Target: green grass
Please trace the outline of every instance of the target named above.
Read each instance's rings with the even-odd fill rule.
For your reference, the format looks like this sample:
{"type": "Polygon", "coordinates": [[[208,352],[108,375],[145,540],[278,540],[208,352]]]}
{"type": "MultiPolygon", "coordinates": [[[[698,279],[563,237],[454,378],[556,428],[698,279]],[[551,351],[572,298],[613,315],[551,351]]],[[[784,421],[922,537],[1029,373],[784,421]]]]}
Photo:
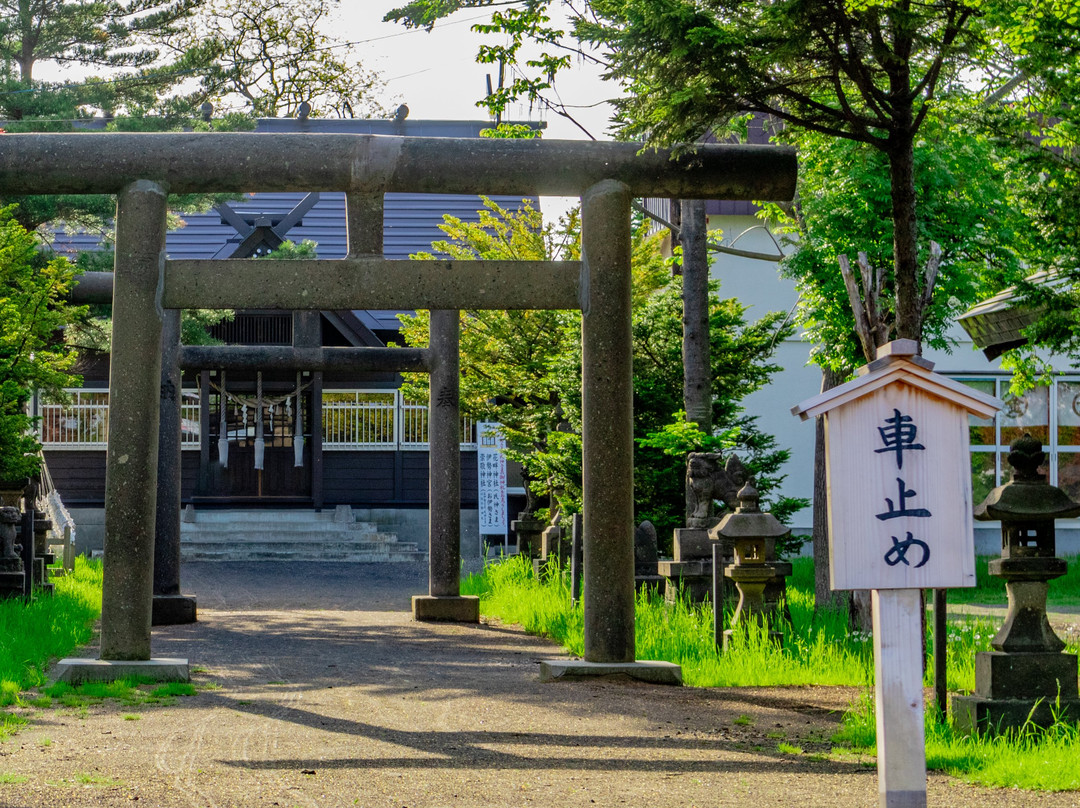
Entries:
{"type": "MultiPolygon", "coordinates": [[[[712,606],[695,606],[683,598],[671,605],[651,589],[638,594],[635,612],[636,658],[674,662],[682,666],[685,683],[694,686],[867,685],[872,649],[866,638],[849,635],[846,615],[838,611],[815,615],[813,607],[813,572],[811,559],[796,559],[794,574],[788,584],[788,602],[793,622],[784,628],[784,646],[772,643],[766,628],[737,633],[727,652],[719,653],[712,637],[712,606]]],[[[482,613],[509,623],[521,624],[528,632],[551,638],[579,657],[583,651],[583,618],[581,605],[571,607],[566,576],[555,574],[542,583],[536,580],[529,566],[516,556],[463,579],[462,594],[480,595],[482,613]]]]}
{"type": "MultiPolygon", "coordinates": [[[[681,663],[687,685],[772,686],[807,684],[872,686],[873,677],[872,636],[849,631],[846,613],[833,613],[815,617],[813,610],[813,568],[810,559],[797,559],[787,588],[792,625],[785,625],[783,649],[768,640],[766,630],[750,632],[725,653],[717,653],[713,643],[711,605],[690,605],[684,599],[670,605],[654,594],[639,594],[636,606],[636,656],[640,659],[658,659],[681,663]]],[[[956,732],[934,712],[926,715],[927,766],[977,785],[1051,791],[1080,789],[1080,731],[1075,725],[1057,724],[1046,732],[1031,728],[997,737],[969,737],[956,732]]],[[[520,559],[511,558],[464,579],[461,592],[480,596],[482,613],[560,642],[570,653],[582,653],[582,607],[571,608],[565,577],[556,574],[541,584],[520,559]]],[[[982,617],[966,617],[949,622],[948,690],[969,691],[974,688],[975,653],[987,650],[1002,620],[982,617]]],[[[876,743],[873,700],[868,691],[844,716],[841,730],[832,738],[832,757],[873,755],[876,743]]],[[[979,559],[980,590],[950,590],[950,600],[974,603],[1005,603],[1002,583],[986,575],[986,558],[979,559]]],[[[1080,602],[1080,565],[1071,560],[1070,575],[1051,584],[1051,606],[1080,602]]],[[[776,747],[785,754],[801,754],[802,748],[785,741],[776,747]]],[[[734,724],[747,725],[750,719],[741,715],[734,724]]],[[[1066,650],[1077,654],[1080,650],[1074,642],[1066,650]]]]}
{"type": "Polygon", "coordinates": [[[69,708],[80,708],[110,700],[118,701],[124,706],[172,704],[178,696],[193,696],[197,691],[197,687],[189,683],[175,682],[161,684],[151,679],[140,677],[131,677],[108,682],[87,682],[75,685],[63,682],[58,682],[41,690],[55,704],[69,708]]]}
{"type": "Polygon", "coordinates": [[[101,563],[78,558],[74,573],[55,581],[55,595],[39,595],[29,605],[18,599],[0,601],[0,707],[19,704],[22,691],[44,684],[46,668],[51,660],[67,655],[74,649],[90,641],[93,635],[93,624],[101,613],[101,563]]]}
{"type": "MultiPolygon", "coordinates": [[[[977,556],[976,561],[976,587],[950,589],[948,595],[949,603],[992,604],[1006,604],[1005,583],[1003,579],[989,575],[988,562],[997,556],[977,556]]],[[[1049,583],[1048,607],[1052,610],[1054,606],[1080,607],[1080,556],[1064,556],[1069,566],[1066,575],[1049,583]]]]}
{"type": "MultiPolygon", "coordinates": [[[[1065,791],[1080,790],[1080,769],[1076,765],[1080,757],[1080,728],[1074,723],[1058,722],[1045,731],[1031,726],[993,736],[984,735],[968,736],[955,731],[934,709],[926,713],[926,761],[928,770],[942,771],[970,783],[990,787],[1045,791],[1065,791]]],[[[873,698],[867,693],[844,715],[841,729],[831,740],[839,746],[834,752],[851,749],[873,754],[877,743],[873,698]]]]}

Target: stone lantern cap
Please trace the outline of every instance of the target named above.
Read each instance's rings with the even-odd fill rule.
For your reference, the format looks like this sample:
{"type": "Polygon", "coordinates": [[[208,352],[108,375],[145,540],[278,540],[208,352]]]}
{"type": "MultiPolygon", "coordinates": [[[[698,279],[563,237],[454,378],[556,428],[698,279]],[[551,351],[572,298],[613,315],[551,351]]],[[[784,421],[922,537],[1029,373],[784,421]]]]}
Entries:
{"type": "Polygon", "coordinates": [[[986,498],[974,510],[975,518],[982,521],[999,520],[1004,523],[1049,521],[1080,516],[1080,503],[1073,500],[1060,488],[1050,485],[1037,470],[1046,458],[1039,440],[1026,433],[1010,445],[1010,452],[1007,458],[1014,471],[1013,480],[992,490],[986,498]]]}
{"type": "Polygon", "coordinates": [[[732,540],[785,538],[791,531],[770,513],[762,513],[759,508],[759,494],[751,484],[747,482],[738,493],[739,505],[735,512],[725,515],[717,525],[709,533],[711,539],[716,540],[725,539],[732,540]]]}

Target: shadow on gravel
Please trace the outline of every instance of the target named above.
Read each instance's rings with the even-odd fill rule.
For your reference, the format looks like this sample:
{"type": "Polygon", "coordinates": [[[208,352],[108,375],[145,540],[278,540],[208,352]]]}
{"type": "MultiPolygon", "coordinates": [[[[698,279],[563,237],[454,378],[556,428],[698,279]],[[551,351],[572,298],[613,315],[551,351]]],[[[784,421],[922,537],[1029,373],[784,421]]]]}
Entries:
{"type": "Polygon", "coordinates": [[[387,744],[420,753],[390,757],[377,755],[339,759],[217,760],[219,764],[247,769],[285,770],[320,769],[412,769],[418,767],[448,769],[543,769],[618,772],[689,773],[741,772],[820,771],[822,766],[851,773],[873,775],[875,771],[855,761],[817,760],[748,747],[733,737],[674,737],[622,735],[584,735],[491,731],[412,731],[389,728],[349,719],[331,718],[318,713],[275,703],[239,703],[227,697],[214,696],[217,705],[274,721],[285,721],[326,732],[355,736],[360,746],[370,743],[387,744]],[[517,754],[490,747],[526,747],[542,752],[537,755],[517,754]],[[574,755],[570,750],[588,748],[594,755],[574,755]],[[642,756],[627,757],[631,752],[646,753],[642,756]],[[737,755],[725,761],[718,756],[737,755]]]}

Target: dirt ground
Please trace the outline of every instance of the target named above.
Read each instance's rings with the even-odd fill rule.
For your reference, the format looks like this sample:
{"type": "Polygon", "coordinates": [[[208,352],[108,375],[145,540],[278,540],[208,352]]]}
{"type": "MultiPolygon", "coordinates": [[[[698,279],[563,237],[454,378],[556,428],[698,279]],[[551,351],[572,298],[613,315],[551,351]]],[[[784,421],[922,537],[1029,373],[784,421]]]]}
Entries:
{"type": "MultiPolygon", "coordinates": [[[[443,806],[647,806],[651,808],[733,806],[857,807],[878,805],[876,773],[871,761],[819,759],[855,691],[841,688],[719,689],[669,688],[624,681],[538,682],[538,661],[561,655],[553,645],[503,625],[461,626],[413,623],[408,614],[409,595],[426,591],[425,570],[415,565],[233,564],[185,564],[184,591],[197,594],[200,620],[194,625],[154,629],[154,654],[190,658],[201,691],[165,707],[94,706],[87,711],[59,708],[34,711],[29,726],[0,747],[0,781],[0,797],[2,806],[130,806],[134,801],[156,808],[250,806],[369,806],[381,808],[435,808],[443,806]],[[780,742],[803,747],[801,756],[778,751],[780,742]]],[[[974,788],[940,775],[929,776],[930,806],[1077,806],[1079,796],[974,788]]]]}

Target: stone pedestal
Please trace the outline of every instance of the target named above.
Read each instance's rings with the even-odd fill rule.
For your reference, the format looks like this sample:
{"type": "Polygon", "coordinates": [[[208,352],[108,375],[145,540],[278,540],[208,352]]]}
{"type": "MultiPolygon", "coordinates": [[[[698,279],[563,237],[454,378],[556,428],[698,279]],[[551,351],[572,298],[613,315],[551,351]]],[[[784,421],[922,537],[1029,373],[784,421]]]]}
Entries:
{"type": "Polygon", "coordinates": [[[994,732],[1019,728],[1029,721],[1036,726],[1049,726],[1057,717],[1073,722],[1080,721],[1080,696],[1078,692],[1078,661],[1076,655],[1053,652],[1008,652],[992,651],[976,653],[976,691],[972,695],[954,697],[952,701],[953,721],[958,730],[969,733],[976,730],[994,732]]]}
{"type": "MultiPolygon", "coordinates": [[[[722,649],[727,650],[736,632],[744,632],[751,627],[760,627],[770,612],[764,597],[766,586],[776,578],[776,572],[771,565],[732,564],[725,569],[726,576],[735,582],[739,595],[739,600],[731,621],[731,627],[723,633],[722,649]]],[[[782,633],[775,630],[769,630],[770,639],[778,644],[782,644],[782,633]]]]}
{"type": "Polygon", "coordinates": [[[678,686],[682,684],[682,667],[674,663],[659,661],[640,661],[625,663],[598,663],[581,660],[541,660],[540,681],[544,682],[559,681],[572,681],[587,678],[620,676],[651,683],[678,686]]]}
{"type": "Polygon", "coordinates": [[[195,596],[183,595],[153,595],[152,611],[152,626],[187,624],[197,622],[197,604],[195,596]]]}
{"type": "Polygon", "coordinates": [[[710,597],[712,581],[711,558],[710,560],[678,561],[660,561],[657,565],[658,575],[663,579],[665,600],[674,603],[678,598],[680,590],[693,603],[700,603],[710,597]]]}
{"type": "Polygon", "coordinates": [[[1078,660],[1076,655],[1050,651],[1020,652],[991,651],[976,653],[976,687],[974,695],[953,697],[952,712],[954,725],[962,732],[971,733],[976,730],[993,733],[1023,727],[1028,721],[1037,726],[1045,727],[1054,723],[1055,716],[1073,722],[1080,722],[1080,695],[1078,691],[1078,660]]]}
{"type": "Polygon", "coordinates": [[[712,555],[712,542],[709,537],[708,529],[690,528],[678,528],[674,530],[673,545],[673,558],[675,562],[696,561],[711,559],[712,555]]]}
{"type": "Polygon", "coordinates": [[[22,597],[24,589],[24,573],[21,571],[0,571],[0,599],[16,597],[22,597]]]}
{"type": "Polygon", "coordinates": [[[190,672],[188,660],[183,658],[153,658],[145,660],[107,660],[87,658],[66,658],[58,661],[54,669],[55,681],[73,684],[90,681],[113,681],[137,676],[151,681],[166,682],[176,681],[181,682],[190,682],[190,672]]]}
{"type": "Polygon", "coordinates": [[[0,506],[0,598],[22,597],[24,593],[25,579],[25,569],[21,558],[16,551],[16,527],[22,516],[14,506],[0,506]]]}
{"type": "Polygon", "coordinates": [[[543,521],[521,514],[518,519],[512,521],[510,526],[517,538],[517,550],[519,555],[523,555],[528,558],[535,558],[539,556],[541,549],[541,536],[547,524],[543,521]]]}
{"type": "Polygon", "coordinates": [[[540,557],[533,560],[533,569],[535,577],[539,580],[544,580],[548,574],[550,568],[548,563],[553,561],[558,562],[560,566],[568,566],[570,551],[570,542],[563,538],[561,526],[556,525],[547,526],[542,532],[540,546],[540,557]]]}
{"type": "Polygon", "coordinates": [[[417,621],[479,623],[479,598],[475,596],[443,596],[419,595],[412,598],[413,619],[417,621]]]}

